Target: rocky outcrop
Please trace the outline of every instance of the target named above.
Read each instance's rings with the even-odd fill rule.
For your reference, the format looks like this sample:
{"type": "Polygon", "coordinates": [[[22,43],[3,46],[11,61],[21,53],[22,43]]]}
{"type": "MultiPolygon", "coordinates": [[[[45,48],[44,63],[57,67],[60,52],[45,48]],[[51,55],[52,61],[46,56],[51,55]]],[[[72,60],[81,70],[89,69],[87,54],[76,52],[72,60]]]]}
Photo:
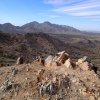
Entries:
{"type": "Polygon", "coordinates": [[[51,55],[46,58],[45,61],[45,65],[48,66],[59,66],[65,63],[65,61],[69,58],[69,54],[64,51],[60,52],[58,52],[55,56],[51,56],[51,55]]]}
{"type": "Polygon", "coordinates": [[[79,68],[83,70],[83,71],[92,70],[95,72],[97,71],[97,69],[93,63],[88,60],[87,56],[85,56],[82,58],[78,59],[78,61],[77,62],[73,62],[73,60],[71,59],[69,54],[64,51],[60,52],[58,52],[55,56],[51,56],[51,55],[46,58],[45,61],[45,66],[48,67],[53,67],[57,66],[55,67],[59,66],[63,66],[63,65],[67,68],[79,68]]]}
{"type": "Polygon", "coordinates": [[[67,68],[71,68],[75,67],[71,64],[73,63],[70,58],[66,60],[64,64],[66,67],[67,68]]]}
{"type": "Polygon", "coordinates": [[[85,57],[78,59],[78,61],[76,63],[77,66],[81,68],[81,69],[85,71],[90,70],[94,70],[96,72],[97,71],[95,66],[92,62],[88,61],[88,60],[87,56],[83,56],[85,57]]]}

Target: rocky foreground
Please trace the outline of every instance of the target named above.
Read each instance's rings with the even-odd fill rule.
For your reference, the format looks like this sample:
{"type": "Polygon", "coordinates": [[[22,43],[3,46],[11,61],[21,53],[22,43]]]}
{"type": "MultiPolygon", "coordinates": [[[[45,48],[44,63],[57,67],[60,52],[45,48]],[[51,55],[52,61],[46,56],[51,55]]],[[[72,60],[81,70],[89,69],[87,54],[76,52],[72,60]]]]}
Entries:
{"type": "Polygon", "coordinates": [[[86,56],[80,59],[79,58],[77,62],[71,60],[71,58],[69,54],[64,51],[58,53],[53,56],[51,55],[46,58],[47,59],[43,59],[40,57],[35,58],[32,63],[24,64],[23,59],[24,58],[19,57],[15,65],[6,67],[2,66],[0,68],[0,100],[100,100],[100,78],[97,74],[97,69],[95,65],[90,61],[88,61],[88,59],[86,56]]]}

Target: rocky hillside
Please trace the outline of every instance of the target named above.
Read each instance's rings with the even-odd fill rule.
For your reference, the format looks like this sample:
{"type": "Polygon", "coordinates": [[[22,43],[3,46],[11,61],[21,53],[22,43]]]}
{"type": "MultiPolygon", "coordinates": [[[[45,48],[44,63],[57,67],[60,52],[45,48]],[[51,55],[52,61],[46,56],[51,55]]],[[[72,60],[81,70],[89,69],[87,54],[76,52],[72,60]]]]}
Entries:
{"type": "Polygon", "coordinates": [[[64,51],[61,52],[55,53],[54,55],[50,56],[47,57],[43,63],[42,58],[40,58],[34,59],[31,63],[23,64],[20,63],[21,58],[17,60],[17,64],[12,65],[14,66],[4,67],[0,67],[0,99],[3,100],[100,100],[100,77],[97,75],[96,71],[97,71],[95,66],[91,63],[93,62],[89,62],[87,57],[86,56],[77,60],[76,62],[71,59],[71,55],[70,55],[64,51]]]}
{"type": "Polygon", "coordinates": [[[67,51],[71,52],[70,49],[74,48],[72,47],[68,44],[68,45],[63,43],[63,42],[48,35],[43,33],[34,33],[18,34],[14,34],[2,33],[1,31],[0,36],[0,62],[4,62],[9,63],[14,62],[14,60],[16,60],[19,56],[23,56],[27,63],[27,61],[30,61],[34,58],[32,57],[41,56],[45,57],[48,54],[53,54],[58,51],[61,50],[69,50],[67,51]]]}
{"type": "Polygon", "coordinates": [[[16,59],[20,56],[24,57],[25,61],[28,62],[32,61],[34,57],[39,56],[43,56],[44,58],[49,54],[54,54],[56,52],[64,50],[68,52],[73,58],[74,60],[79,58],[85,55],[89,57],[91,61],[92,60],[99,68],[100,64],[99,62],[100,56],[100,51],[99,53],[100,47],[99,36],[95,37],[96,36],[90,37],[89,35],[89,39],[87,36],[73,35],[57,35],[57,33],[55,37],[54,33],[52,36],[47,34],[41,33],[32,33],[20,34],[16,34],[4,33],[0,32],[0,62],[4,64],[10,64],[15,63],[16,59]]]}

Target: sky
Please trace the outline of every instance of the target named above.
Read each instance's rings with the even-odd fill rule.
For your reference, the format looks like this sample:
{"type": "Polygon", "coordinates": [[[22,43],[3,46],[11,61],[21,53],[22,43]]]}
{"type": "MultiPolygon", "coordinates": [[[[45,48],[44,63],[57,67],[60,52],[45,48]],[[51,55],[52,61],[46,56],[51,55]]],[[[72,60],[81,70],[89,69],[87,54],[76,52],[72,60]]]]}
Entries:
{"type": "Polygon", "coordinates": [[[48,21],[52,23],[58,24],[71,26],[81,30],[94,31],[100,31],[100,0],[0,0],[0,22],[1,24],[6,23],[11,23],[15,25],[20,26],[27,23],[34,21],[37,21],[41,23],[41,22],[48,21]]]}

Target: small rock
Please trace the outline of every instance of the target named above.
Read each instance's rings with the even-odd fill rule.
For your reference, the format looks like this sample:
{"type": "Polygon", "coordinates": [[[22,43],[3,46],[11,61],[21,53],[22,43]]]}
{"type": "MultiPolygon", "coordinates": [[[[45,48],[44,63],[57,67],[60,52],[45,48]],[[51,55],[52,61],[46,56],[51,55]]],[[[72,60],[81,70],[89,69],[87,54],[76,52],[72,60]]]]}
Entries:
{"type": "Polygon", "coordinates": [[[23,57],[18,57],[17,62],[16,60],[16,64],[23,64],[24,62],[23,57]]]}
{"type": "Polygon", "coordinates": [[[0,88],[0,90],[1,92],[9,90],[12,88],[12,82],[8,80],[6,80],[0,88]]]}
{"type": "Polygon", "coordinates": [[[12,71],[12,75],[14,76],[18,73],[18,69],[13,68],[12,71]]]}

